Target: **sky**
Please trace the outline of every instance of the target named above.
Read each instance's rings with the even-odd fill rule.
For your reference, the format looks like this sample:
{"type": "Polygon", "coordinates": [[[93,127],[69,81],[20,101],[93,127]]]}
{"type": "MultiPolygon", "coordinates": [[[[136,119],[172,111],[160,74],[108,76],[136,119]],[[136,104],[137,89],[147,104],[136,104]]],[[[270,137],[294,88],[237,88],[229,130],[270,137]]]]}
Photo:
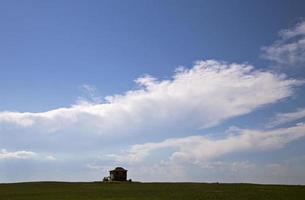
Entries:
{"type": "Polygon", "coordinates": [[[118,165],[128,169],[128,178],[138,181],[153,182],[236,182],[294,184],[305,184],[305,2],[300,0],[235,0],[227,1],[213,0],[193,1],[179,0],[130,0],[126,1],[94,0],[84,1],[76,0],[28,1],[0,0],[0,182],[43,181],[99,181],[118,165]]]}

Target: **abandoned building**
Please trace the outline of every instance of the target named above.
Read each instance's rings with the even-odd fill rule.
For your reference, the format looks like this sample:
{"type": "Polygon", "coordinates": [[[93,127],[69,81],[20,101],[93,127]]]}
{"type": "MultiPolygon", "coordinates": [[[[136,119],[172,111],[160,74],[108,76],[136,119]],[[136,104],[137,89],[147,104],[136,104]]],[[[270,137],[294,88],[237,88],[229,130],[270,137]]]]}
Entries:
{"type": "Polygon", "coordinates": [[[112,181],[127,181],[127,170],[123,169],[125,168],[120,167],[116,167],[115,169],[109,171],[110,173],[110,177],[108,178],[112,181]]]}

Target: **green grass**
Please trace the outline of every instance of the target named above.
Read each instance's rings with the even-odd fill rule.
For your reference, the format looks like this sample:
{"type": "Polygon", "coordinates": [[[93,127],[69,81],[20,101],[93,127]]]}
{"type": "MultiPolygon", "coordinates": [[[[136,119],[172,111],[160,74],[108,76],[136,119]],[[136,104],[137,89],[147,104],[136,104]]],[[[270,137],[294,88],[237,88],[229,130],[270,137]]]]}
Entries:
{"type": "Polygon", "coordinates": [[[141,200],[158,200],[167,199],[183,200],[185,199],[198,200],[202,199],[209,200],[223,199],[228,200],[305,200],[305,186],[264,185],[246,184],[215,184],[193,183],[76,183],[54,182],[34,182],[31,183],[0,184],[0,200],[95,200],[108,199],[115,200],[119,199],[130,200],[136,199],[141,200]]]}

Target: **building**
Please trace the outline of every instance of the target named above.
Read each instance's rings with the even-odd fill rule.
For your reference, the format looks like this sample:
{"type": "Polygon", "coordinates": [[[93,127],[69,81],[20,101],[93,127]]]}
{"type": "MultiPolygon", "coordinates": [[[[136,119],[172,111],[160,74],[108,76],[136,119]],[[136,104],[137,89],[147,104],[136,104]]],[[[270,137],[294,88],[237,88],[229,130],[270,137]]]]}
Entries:
{"type": "Polygon", "coordinates": [[[127,181],[127,170],[123,169],[125,168],[120,167],[116,167],[115,169],[109,171],[110,173],[110,180],[113,181],[127,181]]]}

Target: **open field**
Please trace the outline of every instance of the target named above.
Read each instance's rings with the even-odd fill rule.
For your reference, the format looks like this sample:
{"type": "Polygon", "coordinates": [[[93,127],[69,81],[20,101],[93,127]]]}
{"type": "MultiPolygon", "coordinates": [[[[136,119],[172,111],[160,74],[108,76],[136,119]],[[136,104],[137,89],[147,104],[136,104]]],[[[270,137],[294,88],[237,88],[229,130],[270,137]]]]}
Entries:
{"type": "Polygon", "coordinates": [[[177,200],[188,199],[197,200],[201,199],[210,200],[220,199],[233,200],[287,200],[301,200],[305,199],[305,186],[264,185],[246,184],[216,184],[194,183],[76,183],[54,182],[35,182],[31,183],[0,184],[0,200],[97,200],[108,199],[114,200],[118,199],[133,200],[133,199],[146,200],[174,199],[177,200]]]}

